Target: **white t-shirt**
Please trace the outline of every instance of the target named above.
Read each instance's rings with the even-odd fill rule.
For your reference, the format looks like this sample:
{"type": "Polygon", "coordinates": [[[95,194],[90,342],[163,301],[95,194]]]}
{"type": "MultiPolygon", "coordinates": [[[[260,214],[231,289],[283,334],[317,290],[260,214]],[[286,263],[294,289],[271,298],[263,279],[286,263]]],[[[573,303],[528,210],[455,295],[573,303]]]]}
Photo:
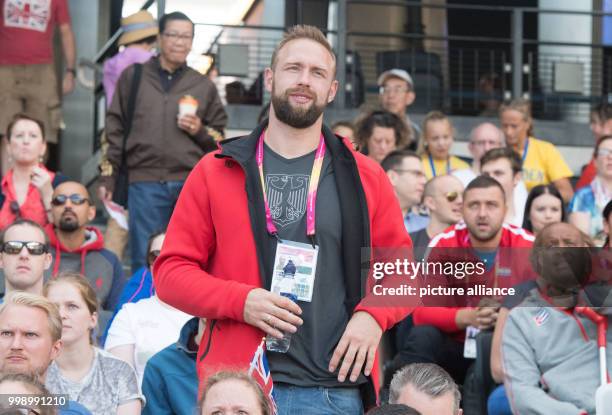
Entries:
{"type": "Polygon", "coordinates": [[[135,344],[134,353],[135,368],[141,385],[145,367],[149,358],[166,347],[178,341],[182,327],[192,316],[161,302],[156,295],[133,303],[126,303],[117,314],[109,329],[105,345],[107,351],[119,346],[135,344]]]}

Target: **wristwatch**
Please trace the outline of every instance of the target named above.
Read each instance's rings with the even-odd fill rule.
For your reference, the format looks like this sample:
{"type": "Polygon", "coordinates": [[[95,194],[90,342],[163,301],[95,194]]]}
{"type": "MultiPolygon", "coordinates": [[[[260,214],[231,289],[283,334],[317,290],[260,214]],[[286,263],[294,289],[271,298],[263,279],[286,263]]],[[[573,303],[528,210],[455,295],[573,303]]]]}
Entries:
{"type": "Polygon", "coordinates": [[[66,70],[65,71],[74,74],[72,75],[76,77],[76,70],[73,68],[66,68],[66,70]]]}

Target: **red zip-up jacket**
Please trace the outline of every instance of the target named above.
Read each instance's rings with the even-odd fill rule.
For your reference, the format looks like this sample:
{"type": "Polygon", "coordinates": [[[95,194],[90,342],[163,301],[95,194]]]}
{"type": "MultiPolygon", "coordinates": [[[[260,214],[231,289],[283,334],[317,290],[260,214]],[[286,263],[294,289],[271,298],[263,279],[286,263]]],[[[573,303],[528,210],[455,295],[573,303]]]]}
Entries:
{"type": "MultiPolygon", "coordinates": [[[[208,319],[207,327],[200,344],[197,363],[200,382],[219,370],[230,368],[246,370],[265,332],[244,322],[243,314],[246,297],[252,289],[264,286],[264,275],[271,275],[273,253],[264,252],[269,244],[261,242],[271,237],[266,231],[260,179],[249,172],[253,170],[256,143],[265,125],[260,125],[250,136],[220,142],[221,150],[207,155],[198,163],[186,181],[171,219],[162,251],[154,266],[154,276],[157,293],[161,300],[187,313],[208,319]]],[[[366,307],[362,304],[366,289],[366,281],[361,272],[361,247],[413,247],[410,238],[404,228],[401,210],[389,180],[381,167],[372,160],[350,149],[351,145],[324,127],[323,132],[332,161],[341,206],[343,253],[348,306],[351,311],[365,311],[372,315],[384,331],[405,317],[412,309],[397,307],[366,307]]],[[[370,394],[377,389],[377,374],[373,373],[370,394]]]]}
{"type": "MultiPolygon", "coordinates": [[[[431,325],[447,333],[455,334],[457,339],[463,339],[464,334],[456,324],[456,313],[464,307],[419,307],[413,312],[414,325],[431,325]]],[[[442,252],[441,249],[448,248],[468,249],[472,247],[467,226],[463,221],[448,228],[443,232],[435,236],[429,243],[429,248],[442,252]]],[[[535,237],[526,230],[504,222],[502,226],[502,234],[498,248],[531,248],[535,237]]],[[[513,273],[520,273],[519,279],[532,270],[529,265],[518,259],[526,257],[527,250],[517,251],[516,260],[517,264],[513,264],[512,252],[503,251],[502,258],[498,258],[498,262],[507,267],[513,273]]]]}

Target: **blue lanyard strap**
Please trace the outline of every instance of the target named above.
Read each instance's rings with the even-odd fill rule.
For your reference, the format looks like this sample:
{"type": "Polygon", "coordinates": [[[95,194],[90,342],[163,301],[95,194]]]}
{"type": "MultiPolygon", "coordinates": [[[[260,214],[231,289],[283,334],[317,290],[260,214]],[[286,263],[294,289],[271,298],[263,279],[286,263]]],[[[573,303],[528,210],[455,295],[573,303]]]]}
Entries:
{"type": "Polygon", "coordinates": [[[528,137],[525,143],[525,146],[523,151],[522,160],[522,164],[524,164],[528,151],[529,143],[529,137],[528,137]]]}
{"type": "MultiPolygon", "coordinates": [[[[429,154],[429,160],[430,166],[432,173],[433,177],[436,177],[437,175],[434,163],[431,154],[429,154]]],[[[446,173],[444,174],[449,174],[450,172],[450,157],[448,157],[447,160],[446,173]]]]}

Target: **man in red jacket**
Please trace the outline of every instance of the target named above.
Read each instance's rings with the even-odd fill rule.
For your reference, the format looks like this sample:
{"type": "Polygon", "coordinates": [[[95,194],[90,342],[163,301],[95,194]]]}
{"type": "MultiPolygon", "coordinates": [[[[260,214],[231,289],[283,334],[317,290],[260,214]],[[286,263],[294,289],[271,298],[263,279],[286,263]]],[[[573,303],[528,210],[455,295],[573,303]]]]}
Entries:
{"type": "Polygon", "coordinates": [[[208,325],[201,341],[197,363],[200,381],[226,367],[246,370],[264,335],[281,338],[284,332],[293,333],[287,353],[266,352],[274,384],[275,400],[281,414],[362,413],[364,395],[374,396],[372,376],[377,349],[382,333],[404,317],[410,309],[365,306],[367,280],[361,271],[362,247],[411,247],[411,242],[403,226],[401,211],[385,173],[375,162],[352,150],[350,143],[334,135],[322,122],[322,113],[337,91],[334,55],[322,32],[311,26],[295,26],[288,31],[273,55],[271,67],[265,70],[265,86],[272,94],[269,122],[265,122],[248,136],[221,142],[221,149],[204,157],[188,177],[170,223],[162,252],[154,267],[155,286],[161,300],[192,315],[207,318],[208,325]],[[289,258],[296,262],[296,274],[283,279],[294,278],[297,303],[277,293],[277,283],[289,258]],[[303,267],[304,258],[312,259],[303,267]],[[300,254],[292,257],[292,248],[300,254]]]}
{"type": "MultiPolygon", "coordinates": [[[[532,277],[531,269],[528,264],[528,250],[533,244],[534,237],[525,230],[504,222],[507,207],[503,187],[494,179],[487,176],[479,176],[468,185],[463,195],[463,214],[464,222],[458,222],[430,240],[428,262],[432,263],[444,257],[465,258],[469,261],[482,261],[485,265],[484,277],[478,280],[496,286],[511,287],[532,277]]],[[[403,338],[399,353],[386,370],[392,372],[408,364],[415,363],[435,363],[446,369],[458,383],[462,383],[466,372],[474,357],[469,342],[463,344],[467,328],[489,329],[495,326],[498,307],[482,306],[495,303],[492,298],[485,298],[486,303],[474,304],[478,307],[466,307],[470,299],[457,297],[452,299],[447,298],[428,301],[427,306],[417,308],[413,314],[414,326],[403,338]],[[434,306],[442,303],[458,305],[455,307],[434,306]]]]}

